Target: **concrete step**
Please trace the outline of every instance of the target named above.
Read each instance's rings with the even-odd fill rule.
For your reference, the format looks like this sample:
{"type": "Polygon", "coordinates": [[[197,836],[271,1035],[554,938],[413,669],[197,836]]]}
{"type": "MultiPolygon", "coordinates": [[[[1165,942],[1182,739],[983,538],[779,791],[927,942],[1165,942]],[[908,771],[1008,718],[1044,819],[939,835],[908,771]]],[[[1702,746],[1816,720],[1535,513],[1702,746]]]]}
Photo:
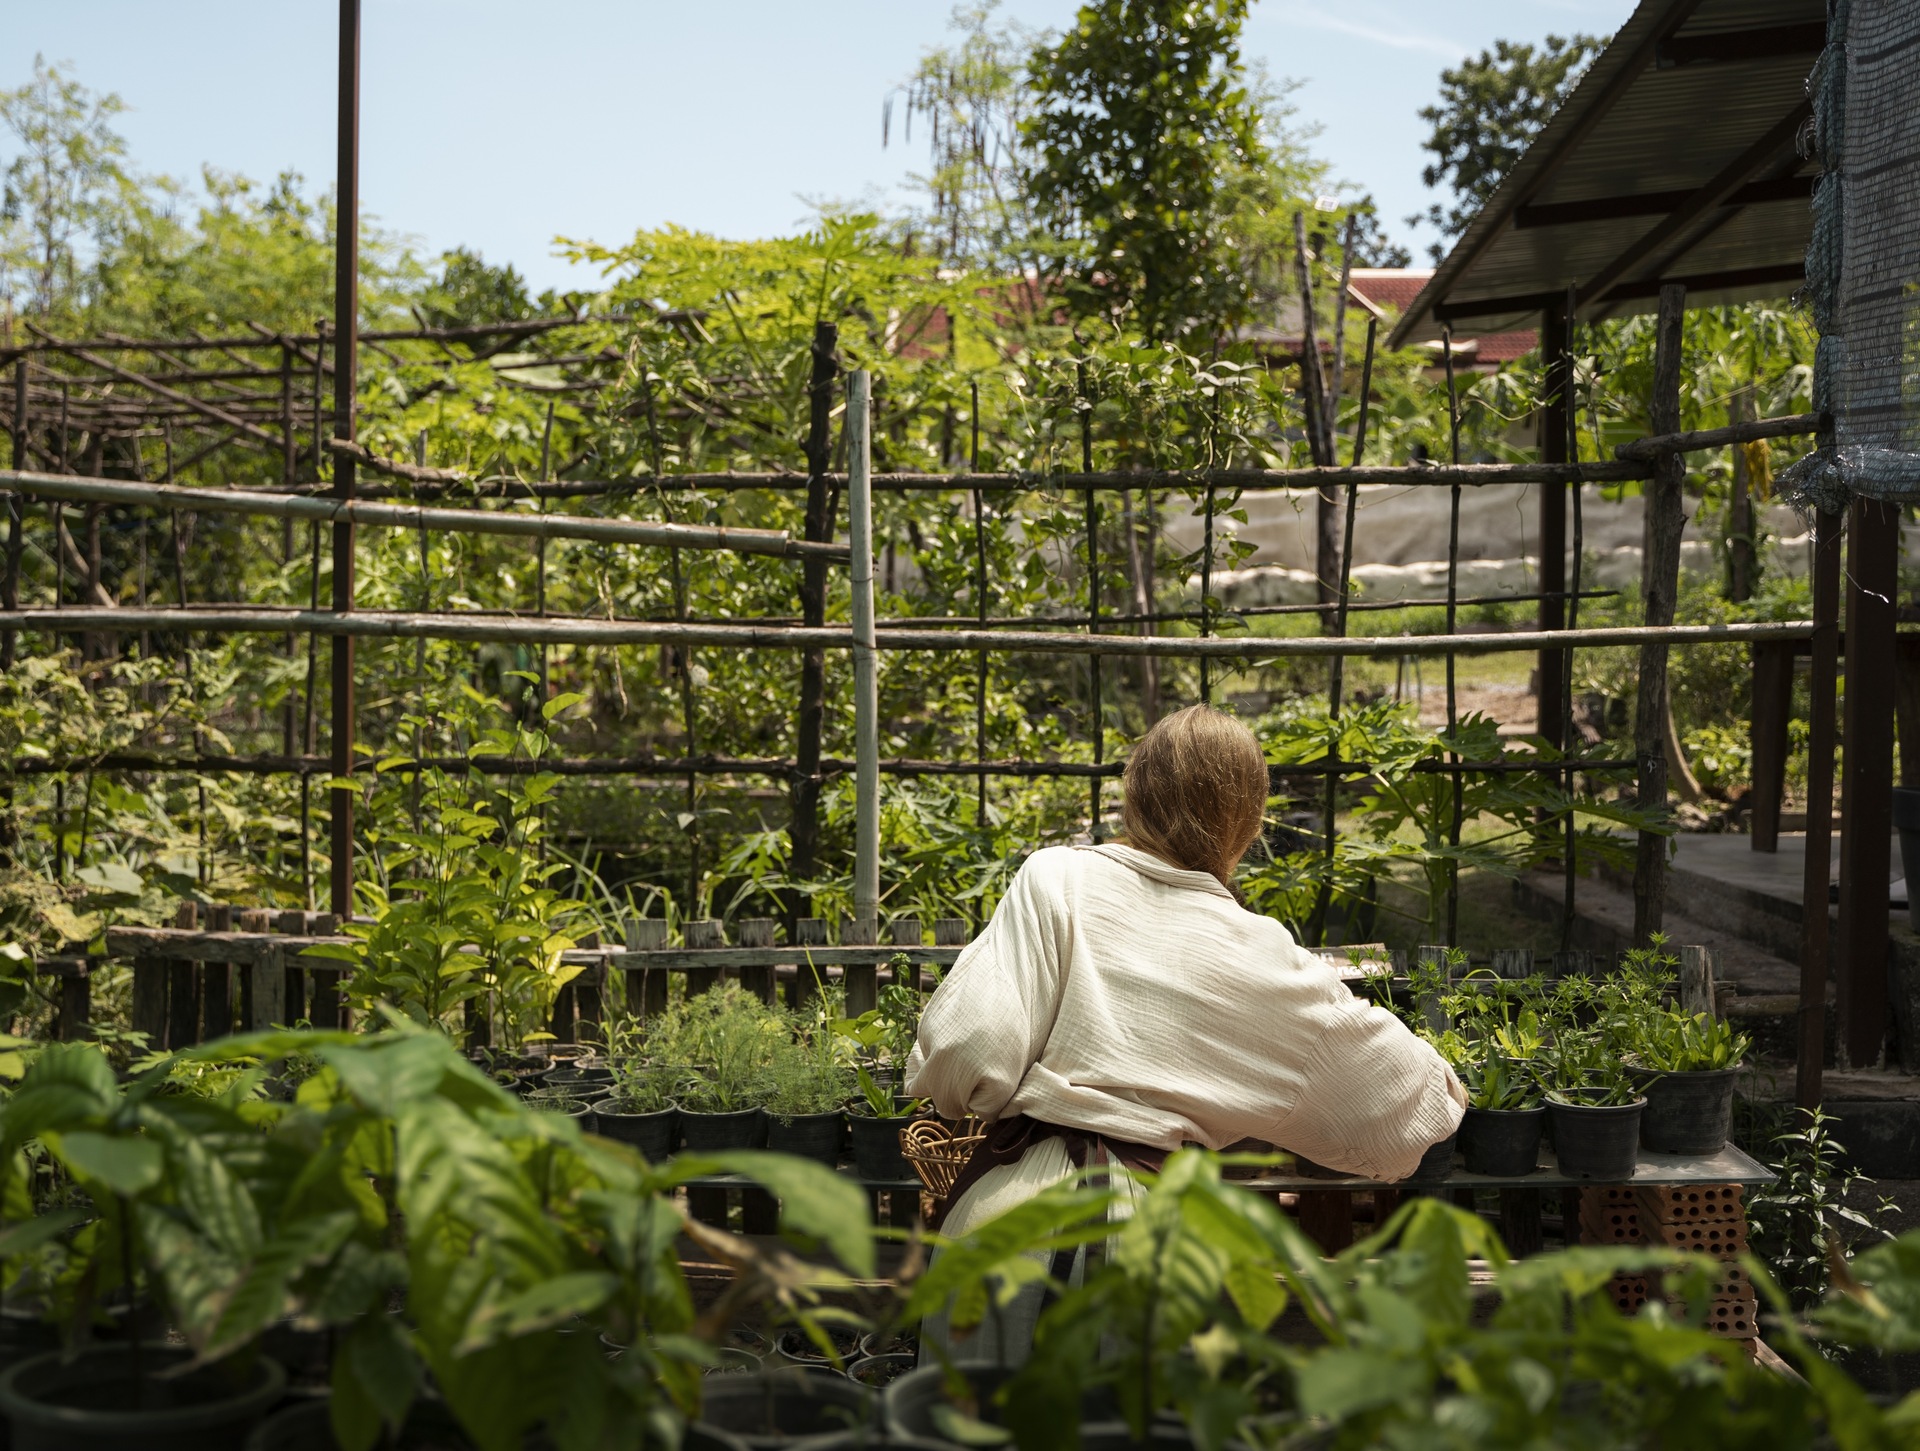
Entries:
{"type": "MultiPolygon", "coordinates": [[[[1836,1120],[1833,1133],[1857,1171],[1877,1180],[1910,1180],[1920,1175],[1920,1076],[1893,1070],[1826,1070],[1822,1074],[1821,1110],[1836,1120]]],[[[1743,1076],[1738,1093],[1752,1106],[1782,1112],[1794,1101],[1795,1077],[1793,1064],[1763,1059],[1755,1061],[1743,1076]]]]}

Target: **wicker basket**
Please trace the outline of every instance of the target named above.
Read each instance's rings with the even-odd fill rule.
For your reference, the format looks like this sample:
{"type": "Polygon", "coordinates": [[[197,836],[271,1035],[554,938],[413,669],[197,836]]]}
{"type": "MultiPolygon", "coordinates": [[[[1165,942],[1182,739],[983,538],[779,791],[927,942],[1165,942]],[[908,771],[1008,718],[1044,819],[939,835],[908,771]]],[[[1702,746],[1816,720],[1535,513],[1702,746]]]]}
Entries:
{"type": "Polygon", "coordinates": [[[948,1197],[961,1171],[985,1135],[978,1131],[977,1121],[967,1121],[957,1134],[940,1120],[928,1118],[914,1121],[900,1131],[901,1152],[925,1187],[924,1197],[938,1202],[948,1197]]]}

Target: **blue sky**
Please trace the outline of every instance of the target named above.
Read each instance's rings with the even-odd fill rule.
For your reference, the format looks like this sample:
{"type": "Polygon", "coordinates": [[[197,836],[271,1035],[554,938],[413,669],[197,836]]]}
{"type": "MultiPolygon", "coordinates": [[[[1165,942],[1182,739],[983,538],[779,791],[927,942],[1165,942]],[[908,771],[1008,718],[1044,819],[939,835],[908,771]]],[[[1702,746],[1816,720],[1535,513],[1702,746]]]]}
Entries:
{"type": "MultiPolygon", "coordinates": [[[[667,222],[740,238],[790,231],[809,215],[805,198],[892,200],[922,154],[880,139],[883,98],[947,32],[947,0],[364,0],[363,203],[371,212],[432,250],[462,243],[520,267],[538,287],[583,281],[550,253],[556,233],[612,242],[667,222]]],[[[265,179],[290,166],[319,188],[333,179],[335,5],[321,0],[0,0],[0,88],[22,83],[39,51],[96,89],[117,91],[131,108],[120,123],[142,168],[194,180],[203,162],[265,179]]],[[[1418,110],[1435,96],[1440,68],[1495,41],[1616,28],[1632,10],[1631,0],[1254,0],[1246,47],[1276,77],[1296,80],[1299,120],[1321,127],[1316,146],[1343,178],[1375,193],[1395,234],[1414,242],[1398,218],[1425,205],[1418,110]]],[[[1075,12],[1074,0],[1004,0],[1001,13],[1036,27],[1059,26],[1075,12]]]]}

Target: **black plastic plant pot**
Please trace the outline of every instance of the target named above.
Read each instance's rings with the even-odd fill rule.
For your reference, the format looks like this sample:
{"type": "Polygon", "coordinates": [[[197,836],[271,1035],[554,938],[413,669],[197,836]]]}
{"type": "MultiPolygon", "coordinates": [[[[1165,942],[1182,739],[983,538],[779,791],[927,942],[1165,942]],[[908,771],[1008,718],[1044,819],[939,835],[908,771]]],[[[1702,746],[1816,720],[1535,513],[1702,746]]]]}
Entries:
{"type": "Polygon", "coordinates": [[[877,1391],[881,1391],[917,1368],[917,1355],[903,1353],[868,1356],[853,1362],[848,1368],[847,1374],[852,1379],[877,1391]]]}
{"type": "MultiPolygon", "coordinates": [[[[288,1404],[261,1422],[247,1438],[244,1451],[337,1451],[338,1443],[332,1430],[330,1397],[322,1396],[288,1404]]],[[[379,1442],[384,1451],[457,1451],[472,1444],[443,1402],[416,1398],[397,1437],[379,1442]]]]}
{"type": "Polygon", "coordinates": [[[534,1111],[556,1114],[580,1121],[590,1128],[593,1111],[588,1103],[581,1099],[561,1094],[554,1090],[543,1090],[538,1093],[528,1095],[525,1101],[528,1107],[534,1111]]]}
{"type": "Polygon", "coordinates": [[[1458,1133],[1458,1143],[1467,1172],[1500,1177],[1521,1177],[1536,1171],[1546,1118],[1545,1106],[1516,1110],[1467,1109],[1458,1133]]]}
{"type": "MultiPolygon", "coordinates": [[[[804,1369],[813,1369],[840,1373],[833,1363],[804,1332],[795,1327],[779,1332],[773,1343],[773,1357],[779,1363],[804,1369]]],[[[829,1340],[834,1346],[842,1366],[861,1358],[860,1336],[850,1330],[831,1326],[827,1331],[829,1340]]]]}
{"type": "Polygon", "coordinates": [[[244,1366],[226,1362],[179,1374],[192,1355],[187,1349],[157,1344],[95,1346],[69,1359],[57,1351],[23,1360],[0,1376],[0,1413],[10,1422],[12,1451],[241,1451],[251,1430],[281,1398],[285,1389],[285,1371],[268,1357],[257,1357],[244,1366]]]}
{"type": "Polygon", "coordinates": [[[707,1376],[751,1374],[760,1374],[766,1367],[761,1356],[741,1348],[729,1346],[718,1348],[718,1363],[704,1369],[703,1374],[707,1376]]]}
{"type": "Polygon", "coordinates": [[[1733,1096],[1740,1070],[1736,1068],[1662,1073],[1644,1069],[1629,1069],[1638,1090],[1645,1095],[1646,1107],[1640,1123],[1640,1143],[1651,1152],[1704,1156],[1723,1150],[1729,1136],[1733,1096]]]}
{"type": "Polygon", "coordinates": [[[644,1113],[619,1112],[616,1099],[605,1098],[593,1103],[594,1131],[605,1137],[624,1143],[638,1150],[649,1162],[659,1163],[672,1155],[678,1123],[678,1109],[670,1104],[666,1109],[644,1113]]]}
{"type": "Polygon", "coordinates": [[[1559,1171],[1570,1177],[1605,1182],[1626,1182],[1634,1176],[1639,1142],[1641,1117],[1647,1101],[1643,1098],[1624,1105],[1599,1105],[1563,1102],[1550,1098],[1547,1107],[1552,1123],[1559,1171]]]}
{"type": "Polygon", "coordinates": [[[767,1125],[767,1148],[813,1160],[831,1168],[838,1164],[846,1137],[846,1114],[842,1109],[825,1113],[784,1116],[769,1114],[767,1125]]]}
{"type": "Polygon", "coordinates": [[[1920,868],[1920,788],[1892,787],[1891,792],[1892,823],[1899,836],[1903,872],[1908,885],[1907,897],[1910,924],[1916,932],[1920,932],[1920,896],[1912,885],[1920,868]]]}
{"type": "Polygon", "coordinates": [[[1429,1147],[1410,1177],[1410,1182],[1431,1182],[1446,1178],[1453,1171],[1457,1134],[1449,1137],[1429,1147]]]}
{"type": "MultiPolygon", "coordinates": [[[[896,1380],[886,1389],[882,1405],[882,1418],[889,1434],[899,1437],[938,1437],[934,1411],[938,1406],[955,1404],[946,1369],[937,1364],[919,1368],[896,1380]]],[[[994,1394],[1016,1372],[1009,1367],[981,1365],[961,1365],[951,1372],[959,1377],[972,1404],[955,1407],[971,1418],[989,1424],[999,1424],[1000,1408],[992,1402],[994,1394]]]]}
{"type": "Polygon", "coordinates": [[[900,1132],[912,1121],[906,1117],[880,1118],[854,1113],[848,1116],[854,1165],[859,1178],[870,1181],[895,1182],[912,1179],[913,1174],[901,1151],[900,1132]]]}
{"type": "MultiPolygon", "coordinates": [[[[956,1366],[951,1373],[937,1363],[914,1370],[888,1385],[882,1401],[882,1420],[893,1445],[919,1444],[912,1438],[924,1438],[936,1444],[945,1444],[935,1423],[936,1407],[950,1405],[967,1417],[992,1425],[1002,1424],[1002,1409],[993,1400],[1000,1388],[1018,1372],[1012,1367],[982,1364],[956,1366]],[[948,1375],[959,1377],[959,1400],[948,1375]]],[[[1117,1419],[1119,1411],[1111,1386],[1098,1385],[1082,1394],[1081,1413],[1083,1422],[1102,1425],[1117,1419]]]]}
{"type": "Polygon", "coordinates": [[[681,1145],[689,1153],[707,1151],[763,1147],[766,1139],[766,1117],[764,1109],[757,1108],[721,1113],[700,1113],[682,1109],[678,1115],[681,1145]]]}
{"type": "Polygon", "coordinates": [[[748,1448],[783,1447],[800,1438],[863,1430],[872,1423],[873,1398],[870,1392],[845,1377],[788,1367],[747,1375],[709,1377],[702,1380],[702,1407],[697,1426],[730,1436],[748,1448]]]}
{"type": "Polygon", "coordinates": [[[917,1357],[919,1348],[918,1336],[909,1331],[875,1331],[862,1336],[859,1342],[859,1353],[865,1357],[900,1355],[917,1357]]]}

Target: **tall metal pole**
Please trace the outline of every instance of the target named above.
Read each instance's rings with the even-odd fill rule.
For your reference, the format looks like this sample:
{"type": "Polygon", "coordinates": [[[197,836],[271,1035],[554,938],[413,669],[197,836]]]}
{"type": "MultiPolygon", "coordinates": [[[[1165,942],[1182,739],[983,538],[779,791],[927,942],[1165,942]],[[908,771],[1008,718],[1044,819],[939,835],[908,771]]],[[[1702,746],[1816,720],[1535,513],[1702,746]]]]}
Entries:
{"type": "MultiPolygon", "coordinates": [[[[334,438],[350,442],[355,438],[358,315],[358,171],[360,0],[339,0],[338,145],[336,219],[334,438]]],[[[337,636],[331,642],[331,770],[336,783],[330,790],[330,910],[343,918],[351,914],[354,873],[354,792],[349,780],[354,768],[355,710],[355,653],[353,637],[337,636]]],[[[353,609],[355,589],[355,525],[338,521],[332,529],[332,608],[340,613],[353,609]]],[[[355,463],[351,455],[334,455],[334,495],[341,500],[353,499],[356,484],[355,463]]]]}
{"type": "Polygon", "coordinates": [[[854,918],[869,942],[877,940],[879,885],[879,761],[870,454],[870,375],[865,369],[850,373],[847,416],[852,652],[855,718],[855,825],[854,918]]]}

